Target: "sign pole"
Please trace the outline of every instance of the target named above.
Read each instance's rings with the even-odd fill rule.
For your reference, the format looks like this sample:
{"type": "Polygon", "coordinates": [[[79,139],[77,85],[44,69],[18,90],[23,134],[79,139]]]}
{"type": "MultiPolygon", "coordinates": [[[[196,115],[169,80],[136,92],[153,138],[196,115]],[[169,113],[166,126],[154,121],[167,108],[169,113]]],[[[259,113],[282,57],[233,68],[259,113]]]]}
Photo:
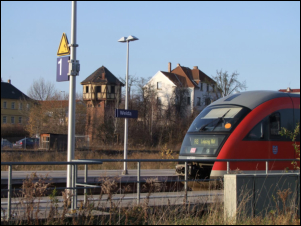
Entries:
{"type": "MultiPolygon", "coordinates": [[[[74,159],[75,139],[75,104],[76,82],[76,74],[72,73],[70,73],[72,70],[72,63],[69,62],[69,77],[70,75],[69,84],[69,101],[68,122],[68,144],[67,157],[67,161],[70,162],[74,159]]],[[[71,51],[70,60],[71,62],[76,61],[76,48],[74,47],[77,47],[76,42],[76,29],[77,23],[76,19],[77,7],[77,3],[76,1],[72,1],[71,30],[71,51]]],[[[71,187],[72,186],[71,181],[72,183],[72,174],[71,165],[68,165],[67,172],[67,187],[71,187]]],[[[69,190],[69,194],[71,193],[69,190]]]]}

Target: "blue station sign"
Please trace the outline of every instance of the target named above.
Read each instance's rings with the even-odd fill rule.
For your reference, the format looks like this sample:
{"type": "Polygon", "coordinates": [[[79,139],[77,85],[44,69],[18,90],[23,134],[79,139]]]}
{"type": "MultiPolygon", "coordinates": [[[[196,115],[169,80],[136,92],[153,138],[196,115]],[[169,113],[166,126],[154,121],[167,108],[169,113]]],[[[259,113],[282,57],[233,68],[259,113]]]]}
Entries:
{"type": "Polygon", "coordinates": [[[69,81],[69,75],[68,77],[69,68],[69,64],[68,62],[70,59],[69,55],[68,57],[58,57],[57,60],[57,66],[56,81],[58,82],[69,81]]]}
{"type": "Polygon", "coordinates": [[[119,109],[115,109],[115,117],[118,118],[138,118],[138,111],[136,110],[129,110],[119,109]]]}

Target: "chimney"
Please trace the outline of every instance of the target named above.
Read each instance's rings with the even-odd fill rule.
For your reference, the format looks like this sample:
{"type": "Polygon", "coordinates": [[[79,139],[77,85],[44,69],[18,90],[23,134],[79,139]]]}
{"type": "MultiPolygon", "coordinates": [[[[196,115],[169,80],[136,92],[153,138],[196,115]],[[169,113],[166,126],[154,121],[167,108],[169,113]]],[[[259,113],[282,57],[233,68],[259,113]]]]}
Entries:
{"type": "Polygon", "coordinates": [[[194,66],[193,69],[198,69],[198,66],[194,66]]]}
{"type": "Polygon", "coordinates": [[[291,90],[289,86],[287,89],[287,92],[291,92],[291,90]]]}
{"type": "Polygon", "coordinates": [[[169,62],[168,65],[168,72],[171,72],[171,62],[169,62]]]}
{"type": "Polygon", "coordinates": [[[105,73],[103,71],[102,76],[102,80],[105,80],[105,73]]]}
{"type": "Polygon", "coordinates": [[[177,66],[181,66],[178,62],[177,66]]]}
{"type": "Polygon", "coordinates": [[[11,84],[11,79],[8,79],[8,83],[11,84]]]}

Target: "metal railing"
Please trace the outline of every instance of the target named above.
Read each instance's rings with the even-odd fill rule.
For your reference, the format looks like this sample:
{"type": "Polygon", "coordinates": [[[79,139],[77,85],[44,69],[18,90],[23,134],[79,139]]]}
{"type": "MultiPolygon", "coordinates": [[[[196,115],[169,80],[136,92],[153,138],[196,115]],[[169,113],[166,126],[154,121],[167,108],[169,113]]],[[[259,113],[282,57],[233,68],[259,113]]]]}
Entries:
{"type": "MultiPolygon", "coordinates": [[[[196,160],[180,159],[129,159],[125,160],[121,159],[116,160],[108,159],[102,159],[98,160],[73,160],[70,162],[1,162],[1,166],[4,165],[8,166],[8,189],[1,189],[1,191],[7,191],[8,204],[7,211],[7,219],[9,220],[11,217],[11,206],[12,184],[12,166],[17,165],[71,165],[72,169],[72,187],[64,187],[64,189],[73,190],[71,198],[71,209],[73,210],[77,208],[77,189],[84,189],[84,205],[87,201],[87,187],[96,188],[101,187],[87,183],[88,175],[88,165],[94,164],[101,164],[105,162],[137,162],[137,204],[139,204],[141,197],[140,198],[141,192],[140,188],[141,180],[141,162],[185,162],[185,173],[184,180],[176,180],[179,182],[184,182],[184,192],[185,190],[184,200],[187,200],[188,188],[188,182],[193,181],[209,181],[201,179],[195,180],[188,180],[188,162],[196,162],[196,160]],[[84,165],[84,183],[77,183],[78,165],[84,165]],[[76,187],[81,185],[81,188],[76,187]]],[[[202,159],[202,163],[219,162],[227,162],[227,174],[231,173],[230,172],[230,162],[265,162],[266,168],[266,174],[270,173],[269,172],[269,162],[294,161],[301,161],[298,159],[222,159],[202,159]]],[[[172,182],[170,181],[164,181],[167,182],[172,182]]]]}

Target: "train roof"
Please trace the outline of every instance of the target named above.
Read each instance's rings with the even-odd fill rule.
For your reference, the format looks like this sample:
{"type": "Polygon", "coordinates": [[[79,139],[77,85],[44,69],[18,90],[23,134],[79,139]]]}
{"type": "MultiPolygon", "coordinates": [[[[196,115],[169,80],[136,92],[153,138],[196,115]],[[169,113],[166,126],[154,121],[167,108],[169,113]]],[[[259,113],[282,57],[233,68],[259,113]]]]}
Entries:
{"type": "Polygon", "coordinates": [[[295,97],[300,98],[300,94],[295,94],[287,93],[276,91],[248,91],[246,92],[236,93],[217,100],[218,101],[212,102],[210,106],[226,104],[237,105],[243,106],[248,108],[252,110],[261,104],[272,99],[273,99],[281,97],[295,97]]]}

